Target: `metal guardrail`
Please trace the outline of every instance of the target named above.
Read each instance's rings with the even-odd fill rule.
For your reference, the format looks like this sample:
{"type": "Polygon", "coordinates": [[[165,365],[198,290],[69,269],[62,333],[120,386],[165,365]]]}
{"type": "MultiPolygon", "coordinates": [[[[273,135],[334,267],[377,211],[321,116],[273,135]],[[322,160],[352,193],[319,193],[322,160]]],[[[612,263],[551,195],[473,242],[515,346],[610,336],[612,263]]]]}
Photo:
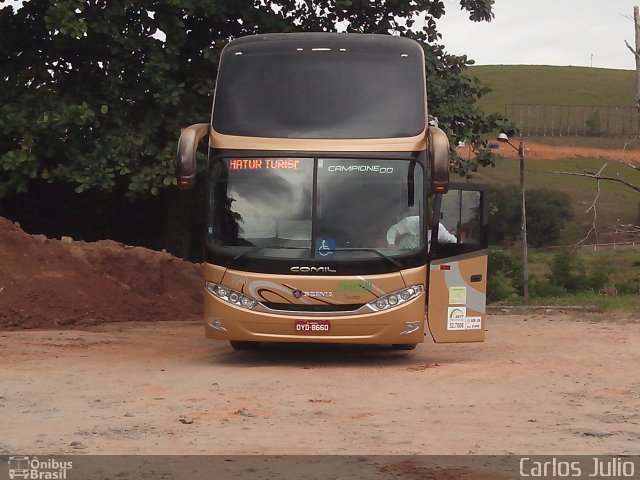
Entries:
{"type": "MultiPolygon", "coordinates": [[[[640,249],[640,241],[629,241],[625,242],[616,242],[592,244],[585,244],[577,246],[580,250],[591,250],[595,251],[602,250],[631,249],[640,249]]],[[[562,249],[567,250],[575,248],[575,245],[556,245],[552,246],[546,246],[537,248],[533,248],[530,250],[555,250],[562,249]]]]}

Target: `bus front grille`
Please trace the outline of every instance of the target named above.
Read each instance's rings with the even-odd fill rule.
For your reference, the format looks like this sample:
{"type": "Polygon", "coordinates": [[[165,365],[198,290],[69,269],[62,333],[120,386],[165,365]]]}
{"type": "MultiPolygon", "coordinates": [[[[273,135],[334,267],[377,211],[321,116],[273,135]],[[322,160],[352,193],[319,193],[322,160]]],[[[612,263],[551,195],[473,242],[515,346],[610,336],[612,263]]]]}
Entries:
{"type": "Polygon", "coordinates": [[[355,311],[363,307],[365,304],[326,304],[320,305],[298,304],[262,302],[264,306],[272,310],[302,312],[344,312],[355,311]]]}

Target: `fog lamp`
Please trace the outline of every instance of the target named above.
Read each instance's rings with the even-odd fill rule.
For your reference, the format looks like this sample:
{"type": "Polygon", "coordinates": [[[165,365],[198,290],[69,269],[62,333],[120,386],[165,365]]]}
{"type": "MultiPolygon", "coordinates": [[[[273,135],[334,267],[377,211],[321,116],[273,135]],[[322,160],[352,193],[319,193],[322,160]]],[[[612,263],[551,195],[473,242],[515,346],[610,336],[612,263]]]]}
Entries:
{"type": "Polygon", "coordinates": [[[406,321],[404,331],[400,334],[404,335],[413,333],[419,330],[421,322],[417,322],[413,321],[415,322],[407,322],[406,321]]]}
{"type": "Polygon", "coordinates": [[[217,330],[226,331],[226,329],[223,325],[221,320],[217,318],[208,318],[208,323],[210,327],[217,330]]]}

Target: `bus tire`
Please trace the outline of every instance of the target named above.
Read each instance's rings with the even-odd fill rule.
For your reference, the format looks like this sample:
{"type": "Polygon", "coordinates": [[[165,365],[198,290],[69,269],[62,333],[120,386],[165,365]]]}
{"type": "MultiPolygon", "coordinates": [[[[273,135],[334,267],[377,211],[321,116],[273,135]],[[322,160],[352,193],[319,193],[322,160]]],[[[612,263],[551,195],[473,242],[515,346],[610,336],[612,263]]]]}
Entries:
{"type": "Polygon", "coordinates": [[[255,341],[230,341],[230,344],[233,349],[238,351],[251,350],[255,350],[260,348],[260,343],[255,341]]]}
{"type": "Polygon", "coordinates": [[[415,343],[411,344],[393,344],[392,347],[393,348],[397,350],[413,350],[416,348],[417,344],[415,343]]]}

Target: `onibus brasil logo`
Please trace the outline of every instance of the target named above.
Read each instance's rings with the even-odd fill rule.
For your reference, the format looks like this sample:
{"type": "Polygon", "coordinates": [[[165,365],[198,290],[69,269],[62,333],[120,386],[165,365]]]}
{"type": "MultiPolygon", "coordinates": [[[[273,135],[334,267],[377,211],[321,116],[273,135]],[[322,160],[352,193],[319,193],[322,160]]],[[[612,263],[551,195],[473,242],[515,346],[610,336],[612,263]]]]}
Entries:
{"type": "Polygon", "coordinates": [[[10,479],[49,480],[64,480],[68,478],[67,473],[73,466],[71,461],[60,461],[55,459],[49,458],[45,460],[41,460],[36,457],[22,456],[9,456],[8,461],[10,479]]]}

